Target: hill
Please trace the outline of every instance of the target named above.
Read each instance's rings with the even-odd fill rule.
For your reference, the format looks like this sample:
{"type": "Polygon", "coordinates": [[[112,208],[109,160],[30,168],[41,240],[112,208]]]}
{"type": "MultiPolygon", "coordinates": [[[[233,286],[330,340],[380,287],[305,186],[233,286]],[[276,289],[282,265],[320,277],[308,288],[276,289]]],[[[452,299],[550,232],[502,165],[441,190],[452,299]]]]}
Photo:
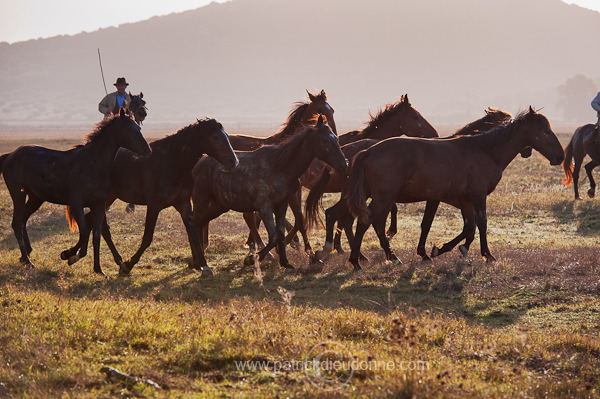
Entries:
{"type": "Polygon", "coordinates": [[[110,91],[117,76],[126,76],[133,92],[143,91],[150,107],[147,124],[172,123],[179,127],[197,117],[212,116],[234,128],[282,123],[292,103],[304,98],[306,90],[326,89],[340,123],[355,128],[368,118],[368,110],[372,111],[406,93],[423,115],[435,124],[460,124],[479,116],[486,106],[496,106],[514,113],[530,104],[541,108],[554,121],[591,122],[595,115],[588,105],[596,86],[575,97],[581,102],[579,115],[569,114],[559,107],[559,87],[578,74],[600,86],[598,39],[600,35],[600,14],[557,0],[457,0],[450,2],[443,0],[380,0],[360,1],[332,0],[234,0],[223,4],[213,3],[202,8],[92,32],[10,44],[0,43],[0,124],[86,124],[98,120],[97,104],[104,94],[100,74],[97,49],[101,49],[106,82],[110,91]]]}

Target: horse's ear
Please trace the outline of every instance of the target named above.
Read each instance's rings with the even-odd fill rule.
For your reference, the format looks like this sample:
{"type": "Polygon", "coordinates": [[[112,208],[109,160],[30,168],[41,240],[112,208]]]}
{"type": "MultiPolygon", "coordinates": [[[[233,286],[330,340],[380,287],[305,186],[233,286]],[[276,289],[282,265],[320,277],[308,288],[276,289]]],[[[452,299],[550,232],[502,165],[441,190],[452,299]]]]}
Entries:
{"type": "Polygon", "coordinates": [[[139,97],[142,98],[143,98],[143,92],[140,92],[140,93],[139,97]]]}
{"type": "Polygon", "coordinates": [[[316,97],[307,90],[306,90],[308,94],[309,98],[311,101],[312,102],[316,100],[316,97]]]}
{"type": "Polygon", "coordinates": [[[486,114],[489,115],[491,111],[492,110],[488,107],[485,111],[486,114]]]}
{"type": "Polygon", "coordinates": [[[408,105],[410,105],[409,99],[408,98],[408,94],[405,94],[404,97],[404,103],[408,105]]]}
{"type": "Polygon", "coordinates": [[[120,110],[120,117],[125,117],[126,115],[126,111],[124,107],[121,107],[120,110]]]}
{"type": "Polygon", "coordinates": [[[318,127],[322,126],[324,122],[323,115],[319,114],[318,120],[317,123],[317,127],[318,127]]]}
{"type": "Polygon", "coordinates": [[[531,115],[536,113],[536,112],[530,105],[529,107],[529,114],[531,115]]]}
{"type": "Polygon", "coordinates": [[[128,94],[130,98],[132,97],[132,93],[130,91],[128,94]]]}

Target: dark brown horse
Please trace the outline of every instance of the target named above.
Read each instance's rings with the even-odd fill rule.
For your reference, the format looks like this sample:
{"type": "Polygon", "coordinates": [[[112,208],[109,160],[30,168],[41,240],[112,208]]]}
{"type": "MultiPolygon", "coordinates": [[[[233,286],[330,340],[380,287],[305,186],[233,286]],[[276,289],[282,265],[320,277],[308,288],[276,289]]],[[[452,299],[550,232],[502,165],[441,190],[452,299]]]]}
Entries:
{"type": "MultiPolygon", "coordinates": [[[[340,144],[369,139],[377,140],[404,135],[415,137],[438,137],[437,132],[428,122],[411,104],[407,95],[402,95],[400,101],[387,105],[375,115],[371,115],[371,119],[367,126],[362,130],[351,131],[340,136],[340,144]]],[[[301,191],[299,190],[290,200],[290,205],[295,217],[295,223],[287,241],[291,241],[297,230],[302,235],[306,252],[312,253],[301,209],[301,191]]],[[[315,159],[307,170],[300,178],[303,187],[311,188],[321,175],[326,166],[322,161],[315,159]]]]}
{"type": "Polygon", "coordinates": [[[576,130],[565,150],[565,159],[563,166],[565,177],[563,184],[568,186],[573,183],[575,199],[580,199],[578,183],[581,166],[586,155],[590,157],[591,161],[584,166],[590,183],[590,189],[586,192],[591,199],[595,196],[596,184],[591,171],[600,164],[600,135],[595,129],[595,124],[589,124],[580,127],[576,130]],[[574,159],[574,166],[572,163],[574,159]]]}
{"type": "MultiPolygon", "coordinates": [[[[106,201],[107,209],[117,198],[130,203],[147,206],[144,234],[139,248],[129,261],[123,262],[112,240],[107,222],[103,224],[103,236],[112,252],[116,263],[120,265],[120,274],[128,274],[151,243],[159,213],[164,209],[172,206],[179,212],[186,230],[192,253],[192,268],[200,269],[198,255],[201,242],[199,234],[193,226],[191,199],[193,182],[191,172],[195,164],[204,153],[213,157],[228,170],[237,165],[238,160],[229,143],[228,137],[221,124],[213,119],[204,119],[183,128],[173,134],[150,143],[153,152],[148,158],[139,159],[130,151],[123,149],[118,152],[111,173],[111,186],[106,201]]],[[[77,246],[63,252],[62,257],[69,258],[77,250],[77,246]]],[[[203,274],[210,274],[210,270],[203,270],[203,274]]]]}
{"type": "MultiPolygon", "coordinates": [[[[342,253],[340,238],[340,229],[336,229],[334,237],[334,226],[337,220],[339,225],[343,227],[350,243],[353,237],[352,226],[354,218],[349,214],[343,193],[340,201],[326,210],[326,240],[322,251],[317,252],[318,259],[324,259],[334,248],[337,252],[342,253]]],[[[320,217],[318,213],[318,204],[324,192],[346,192],[347,184],[347,175],[342,176],[334,173],[326,167],[320,177],[309,193],[306,203],[306,211],[309,224],[315,224],[320,217]]],[[[461,136],[476,135],[487,131],[492,128],[508,122],[512,117],[510,113],[493,108],[487,108],[485,112],[485,116],[467,124],[445,139],[461,136]]],[[[378,140],[361,140],[341,147],[347,159],[352,159],[359,152],[380,141],[378,140]]],[[[397,206],[393,204],[391,214],[391,224],[386,234],[390,239],[397,233],[397,206]]],[[[425,212],[424,221],[429,218],[433,221],[439,202],[428,201],[425,212]]],[[[417,250],[418,254],[425,260],[429,259],[425,252],[424,233],[417,250]]],[[[531,156],[531,148],[522,151],[521,156],[526,157],[531,156]]]]}
{"type": "Polygon", "coordinates": [[[82,144],[66,151],[59,151],[37,146],[22,146],[13,152],[0,156],[0,168],[13,201],[14,207],[12,226],[21,251],[21,263],[28,267],[34,267],[29,257],[32,250],[26,227],[27,220],[45,202],[67,205],[80,231],[80,251],[71,255],[79,259],[87,254],[89,228],[84,219],[84,207],[90,208],[94,253],[94,271],[99,274],[103,274],[100,264],[99,253],[101,224],[105,216],[104,203],[110,188],[110,172],[118,150],[122,147],[129,149],[134,154],[146,156],[152,151],[141,134],[140,128],[122,108],[120,114],[99,123],[94,131],[86,136],[82,144]]]}
{"type": "MultiPolygon", "coordinates": [[[[234,170],[227,172],[213,159],[206,157],[197,162],[192,173],[194,180],[193,200],[194,204],[194,220],[199,230],[207,237],[208,222],[231,209],[240,212],[258,212],[268,232],[270,242],[258,253],[260,261],[277,245],[280,264],[287,269],[293,269],[286,256],[284,238],[285,230],[284,221],[290,195],[299,189],[299,178],[314,158],[319,158],[342,173],[346,167],[346,160],[339,147],[338,139],[320,115],[316,126],[308,126],[280,144],[264,146],[254,151],[238,153],[240,164],[234,170]]],[[[204,259],[204,245],[201,252],[202,267],[208,267],[204,259]]]]}
{"type": "Polygon", "coordinates": [[[563,150],[547,119],[530,107],[529,111],[520,114],[514,121],[496,128],[485,134],[473,136],[465,136],[444,140],[436,140],[405,138],[394,138],[383,141],[361,152],[354,158],[350,174],[348,203],[350,211],[359,218],[349,260],[357,271],[361,269],[359,262],[360,247],[366,230],[372,224],[388,260],[399,262],[392,250],[384,231],[386,216],[394,202],[442,201],[460,209],[466,222],[466,242],[460,252],[466,253],[474,237],[476,223],[480,233],[481,255],[488,261],[494,260],[487,243],[487,226],[486,197],[494,190],[507,166],[523,148],[530,146],[542,153],[554,166],[560,164],[564,158],[563,150]],[[366,201],[369,196],[372,200],[368,207],[366,201]]]}
{"type": "Polygon", "coordinates": [[[327,101],[327,95],[323,89],[319,94],[315,95],[307,91],[310,102],[297,102],[294,109],[290,113],[282,129],[278,132],[266,138],[243,135],[230,135],[229,137],[232,147],[237,151],[250,151],[255,150],[264,145],[268,145],[277,144],[295,134],[299,129],[315,120],[316,116],[320,114],[326,118],[329,125],[336,135],[337,131],[333,115],[334,111],[327,101]]]}
{"type": "Polygon", "coordinates": [[[146,102],[143,98],[143,91],[139,95],[135,95],[129,92],[130,102],[128,107],[138,125],[142,125],[142,121],[143,122],[147,116],[147,111],[146,102]]]}

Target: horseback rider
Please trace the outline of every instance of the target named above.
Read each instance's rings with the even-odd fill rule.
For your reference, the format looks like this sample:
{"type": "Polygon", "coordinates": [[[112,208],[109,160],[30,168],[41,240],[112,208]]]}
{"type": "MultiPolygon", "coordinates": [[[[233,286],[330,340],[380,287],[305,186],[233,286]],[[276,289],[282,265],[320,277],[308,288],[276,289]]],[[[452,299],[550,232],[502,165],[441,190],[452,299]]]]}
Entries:
{"type": "Polygon", "coordinates": [[[594,110],[597,111],[597,115],[598,119],[595,126],[595,131],[594,135],[596,136],[595,142],[600,142],[600,136],[599,132],[600,128],[600,91],[593,100],[592,99],[591,105],[594,110]]]}
{"type": "Polygon", "coordinates": [[[124,77],[119,77],[114,84],[118,91],[107,94],[100,102],[98,106],[98,110],[108,118],[114,114],[118,114],[121,107],[128,108],[130,101],[130,97],[125,91],[128,85],[129,85],[124,77]]]}

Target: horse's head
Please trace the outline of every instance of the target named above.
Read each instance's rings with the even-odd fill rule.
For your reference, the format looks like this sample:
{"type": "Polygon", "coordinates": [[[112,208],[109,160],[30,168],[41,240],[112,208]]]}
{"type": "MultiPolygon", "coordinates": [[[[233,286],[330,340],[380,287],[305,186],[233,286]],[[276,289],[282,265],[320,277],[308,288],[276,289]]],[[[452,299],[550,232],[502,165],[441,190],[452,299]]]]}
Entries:
{"type": "Polygon", "coordinates": [[[116,127],[121,131],[116,135],[118,144],[122,147],[126,148],[139,155],[144,156],[150,155],[151,149],[141,132],[141,128],[124,108],[121,108],[118,116],[113,117],[117,120],[114,121],[116,127]]]}
{"type": "Polygon", "coordinates": [[[228,170],[235,168],[239,162],[237,157],[229,141],[228,135],[224,130],[222,125],[214,119],[208,119],[198,120],[196,126],[198,130],[197,137],[195,141],[198,146],[198,150],[214,158],[228,170]]]}
{"type": "Polygon", "coordinates": [[[315,95],[307,91],[310,101],[307,108],[306,113],[312,119],[313,116],[319,115],[323,115],[326,119],[333,132],[337,135],[337,130],[333,114],[334,114],[334,110],[327,101],[327,97],[325,91],[321,90],[319,94],[315,95]]]}
{"type": "Polygon", "coordinates": [[[526,133],[527,137],[526,144],[539,152],[550,161],[550,165],[558,165],[562,163],[564,159],[564,151],[557,137],[553,131],[547,118],[543,115],[538,113],[530,106],[529,111],[522,115],[524,125],[523,126],[527,131],[526,133]]]}
{"type": "Polygon", "coordinates": [[[136,122],[141,125],[147,115],[147,111],[146,102],[143,98],[143,91],[138,95],[133,95],[130,91],[129,95],[130,99],[129,110],[132,112],[136,122]]]}
{"type": "Polygon", "coordinates": [[[495,126],[505,123],[512,119],[512,115],[509,113],[493,107],[489,107],[485,110],[486,116],[480,120],[486,123],[491,124],[495,126]]]}
{"type": "Polygon", "coordinates": [[[438,133],[429,123],[411,104],[407,95],[403,95],[398,103],[387,105],[385,109],[379,112],[376,116],[372,116],[369,124],[365,131],[368,129],[372,132],[367,136],[373,138],[382,139],[404,135],[412,137],[424,137],[428,138],[439,137],[438,133]]]}
{"type": "Polygon", "coordinates": [[[311,142],[311,147],[316,151],[315,156],[322,161],[334,168],[337,173],[344,173],[347,167],[347,161],[340,147],[338,138],[324,120],[323,116],[319,116],[316,126],[310,128],[311,142]]]}

